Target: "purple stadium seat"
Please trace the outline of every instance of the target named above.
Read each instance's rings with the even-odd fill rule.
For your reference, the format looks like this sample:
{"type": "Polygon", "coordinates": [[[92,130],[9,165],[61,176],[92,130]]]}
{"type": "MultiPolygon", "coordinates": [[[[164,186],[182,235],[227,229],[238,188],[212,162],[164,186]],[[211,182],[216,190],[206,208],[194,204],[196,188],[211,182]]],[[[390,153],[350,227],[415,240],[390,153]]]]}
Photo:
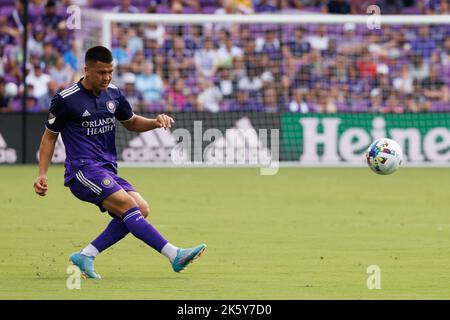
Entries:
{"type": "Polygon", "coordinates": [[[93,7],[96,8],[106,6],[115,6],[119,3],[117,1],[113,0],[93,0],[93,7]]]}
{"type": "Polygon", "coordinates": [[[317,13],[321,11],[321,9],[317,7],[311,6],[309,7],[305,7],[300,10],[302,11],[314,13],[317,13]]]}
{"type": "Polygon", "coordinates": [[[203,7],[209,6],[213,6],[217,8],[219,5],[218,1],[216,0],[199,0],[200,6],[203,7]]]}
{"type": "Polygon", "coordinates": [[[3,5],[0,9],[0,15],[3,16],[10,16],[11,14],[14,10],[14,6],[4,6],[3,8],[3,5]]]}
{"type": "MultiPolygon", "coordinates": [[[[41,16],[44,12],[45,11],[44,8],[40,7],[34,7],[29,10],[29,12],[30,16],[36,18],[41,16]]],[[[58,7],[58,11],[57,13],[61,16],[65,16],[66,14],[66,8],[64,7],[58,7]]]]}
{"type": "Polygon", "coordinates": [[[171,11],[170,7],[162,5],[160,6],[158,6],[157,9],[157,13],[162,13],[160,14],[166,13],[170,13],[171,11]]]}
{"type": "Polygon", "coordinates": [[[251,24],[249,25],[250,31],[250,33],[253,35],[259,35],[261,31],[261,28],[263,28],[259,25],[251,24]]]}
{"type": "Polygon", "coordinates": [[[11,107],[13,111],[21,111],[21,98],[18,97],[14,99],[13,100],[11,104],[11,107]]]}
{"type": "Polygon", "coordinates": [[[367,112],[369,108],[368,107],[367,103],[364,101],[358,101],[352,105],[352,111],[355,112],[367,112]]]}
{"type": "Polygon", "coordinates": [[[7,82],[12,82],[18,85],[19,85],[18,81],[15,77],[8,73],[6,73],[3,77],[6,83],[7,82]]]}
{"type": "MultiPolygon", "coordinates": [[[[115,0],[93,0],[93,6],[94,8],[103,10],[107,11],[111,11],[112,9],[113,8],[119,4],[119,1],[115,0]]],[[[133,1],[132,4],[132,5],[136,6],[133,1]]]]}
{"type": "MultiPolygon", "coordinates": [[[[67,14],[67,7],[63,6],[57,6],[56,9],[58,15],[62,17],[65,17],[67,14]]],[[[35,12],[39,14],[40,9],[42,14],[43,13],[45,12],[45,8],[35,8],[36,10],[35,12]]]]}
{"type": "Polygon", "coordinates": [[[147,0],[131,0],[131,4],[137,7],[147,7],[151,1],[147,0]]]}
{"type": "Polygon", "coordinates": [[[319,106],[317,104],[313,103],[308,103],[308,105],[310,108],[309,112],[312,113],[317,113],[319,110],[319,106]]]}
{"type": "Polygon", "coordinates": [[[352,111],[351,105],[350,105],[346,103],[337,102],[336,105],[338,113],[339,112],[348,112],[352,111]]]}
{"type": "Polygon", "coordinates": [[[113,37],[111,43],[112,47],[118,47],[119,45],[119,39],[115,37],[113,37]]]}
{"type": "Polygon", "coordinates": [[[432,112],[449,112],[450,110],[450,103],[440,102],[433,102],[429,111],[432,112]]]}
{"type": "Polygon", "coordinates": [[[449,86],[450,86],[450,64],[448,65],[443,67],[442,70],[442,78],[445,83],[449,86]]]}
{"type": "Polygon", "coordinates": [[[216,11],[218,7],[216,6],[202,6],[202,12],[205,14],[212,14],[216,11]]]}
{"type": "Polygon", "coordinates": [[[184,7],[183,9],[183,13],[188,14],[195,14],[196,12],[196,10],[194,8],[190,7],[184,7]]]}
{"type": "Polygon", "coordinates": [[[232,106],[234,102],[233,100],[227,100],[223,101],[220,105],[220,111],[230,111],[232,106]]]}
{"type": "Polygon", "coordinates": [[[404,14],[421,14],[420,10],[418,8],[414,7],[405,7],[407,8],[403,8],[401,13],[404,14]]]}
{"type": "Polygon", "coordinates": [[[165,111],[166,106],[164,102],[160,101],[162,102],[157,102],[147,103],[146,106],[146,110],[150,111],[151,112],[156,112],[165,111]]]}

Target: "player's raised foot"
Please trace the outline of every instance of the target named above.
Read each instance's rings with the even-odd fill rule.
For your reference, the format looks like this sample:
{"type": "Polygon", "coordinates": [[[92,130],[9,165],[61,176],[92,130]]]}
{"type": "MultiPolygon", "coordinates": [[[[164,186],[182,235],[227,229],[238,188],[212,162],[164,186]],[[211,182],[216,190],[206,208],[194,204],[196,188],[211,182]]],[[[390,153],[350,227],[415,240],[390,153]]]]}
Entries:
{"type": "Polygon", "coordinates": [[[88,278],[95,279],[99,280],[102,277],[95,271],[94,266],[94,257],[87,256],[79,252],[74,252],[76,253],[71,254],[70,259],[71,262],[75,265],[79,267],[81,272],[88,278]]]}
{"type": "Polygon", "coordinates": [[[173,262],[172,263],[172,267],[175,272],[182,272],[186,268],[188,264],[192,262],[196,259],[202,255],[206,248],[206,244],[201,244],[193,248],[188,248],[184,249],[180,248],[177,251],[177,255],[173,262]]]}

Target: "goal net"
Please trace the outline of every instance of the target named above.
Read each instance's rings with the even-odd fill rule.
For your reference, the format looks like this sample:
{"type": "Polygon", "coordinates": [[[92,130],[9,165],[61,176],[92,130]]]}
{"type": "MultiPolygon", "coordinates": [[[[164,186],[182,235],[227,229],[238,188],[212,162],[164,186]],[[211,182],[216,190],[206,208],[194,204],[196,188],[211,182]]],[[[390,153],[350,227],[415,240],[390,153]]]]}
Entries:
{"type": "Polygon", "coordinates": [[[136,113],[151,116],[164,112],[176,118],[172,130],[160,129],[140,134],[131,133],[118,126],[118,159],[126,163],[181,165],[192,164],[207,164],[226,165],[239,164],[266,165],[272,161],[300,165],[363,165],[365,151],[374,139],[384,137],[395,139],[404,150],[406,163],[415,164],[448,165],[450,160],[450,16],[383,16],[377,21],[373,16],[305,14],[291,15],[207,15],[119,14],[85,10],[82,14],[82,25],[76,36],[85,49],[97,43],[112,49],[116,65],[113,81],[130,101],[136,113]]]}

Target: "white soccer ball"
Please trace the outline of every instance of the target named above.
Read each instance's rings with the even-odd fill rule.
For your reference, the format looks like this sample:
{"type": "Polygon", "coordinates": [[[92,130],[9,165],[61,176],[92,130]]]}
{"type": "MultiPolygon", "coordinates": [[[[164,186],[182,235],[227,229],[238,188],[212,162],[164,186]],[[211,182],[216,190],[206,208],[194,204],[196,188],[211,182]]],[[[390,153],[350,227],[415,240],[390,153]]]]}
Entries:
{"type": "Polygon", "coordinates": [[[386,138],[382,138],[375,141],[370,145],[366,153],[366,157],[369,168],[374,172],[381,175],[386,175],[390,174],[394,172],[399,168],[402,163],[403,159],[403,153],[398,143],[391,139],[386,138]]]}

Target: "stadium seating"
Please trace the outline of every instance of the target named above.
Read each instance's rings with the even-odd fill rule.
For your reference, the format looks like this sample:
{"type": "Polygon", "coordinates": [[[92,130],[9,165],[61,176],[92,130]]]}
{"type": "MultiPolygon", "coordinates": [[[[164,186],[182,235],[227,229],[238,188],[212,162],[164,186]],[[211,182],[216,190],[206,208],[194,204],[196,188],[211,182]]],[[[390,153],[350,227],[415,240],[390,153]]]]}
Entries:
{"type": "MultiPolygon", "coordinates": [[[[368,77],[356,74],[357,78],[350,81],[346,75],[337,76],[332,80],[327,72],[337,72],[335,60],[338,54],[351,68],[355,68],[360,58],[361,50],[354,52],[342,50],[347,40],[344,33],[353,31],[350,41],[360,41],[370,47],[372,43],[368,42],[368,30],[365,25],[328,25],[326,35],[331,39],[335,39],[337,44],[336,51],[319,50],[315,59],[316,65],[304,84],[311,92],[307,101],[311,106],[310,112],[325,112],[321,106],[326,102],[319,97],[330,85],[339,87],[339,96],[328,97],[326,103],[333,105],[330,112],[370,112],[370,91],[378,86],[382,73],[388,73],[388,80],[391,85],[403,65],[412,66],[412,52],[421,56],[427,65],[431,65],[431,61],[450,48],[444,48],[444,40],[450,36],[449,28],[431,27],[431,39],[419,40],[419,26],[405,26],[401,31],[399,26],[387,26],[392,33],[406,33],[408,38],[400,40],[396,47],[385,49],[384,56],[378,58],[377,67],[384,66],[380,70],[368,77]],[[411,45],[411,51],[405,50],[405,44],[411,45]]],[[[261,42],[268,30],[275,30],[275,37],[281,45],[279,48],[260,47],[258,52],[246,53],[244,63],[247,70],[254,68],[259,78],[264,67],[257,67],[266,54],[281,71],[279,78],[289,84],[287,88],[276,87],[278,106],[278,111],[289,111],[288,106],[292,98],[292,93],[297,87],[296,78],[305,62],[294,62],[294,71],[286,64],[287,58],[284,54],[281,46],[288,46],[294,37],[296,27],[289,25],[276,26],[258,25],[250,25],[250,39],[241,39],[233,34],[233,43],[244,50],[248,43],[256,39],[261,42]]],[[[157,66],[155,58],[159,57],[164,61],[163,68],[157,70],[165,85],[166,94],[170,89],[173,83],[168,67],[173,46],[171,36],[167,36],[167,40],[157,53],[151,52],[144,45],[144,55],[157,66]]],[[[183,80],[186,88],[192,96],[200,94],[199,84],[201,76],[194,66],[180,71],[188,75],[183,80]]],[[[450,111],[450,103],[445,101],[430,101],[429,109],[423,107],[421,111],[437,112],[450,111]]],[[[93,7],[107,11],[118,4],[116,0],[93,0],[93,7]]],[[[165,98],[157,102],[145,102],[146,111],[163,111],[167,102],[165,98]]],[[[218,8],[216,0],[200,0],[200,4],[205,13],[212,13],[218,8]]],[[[450,66],[448,60],[440,69],[440,78],[450,88],[450,66]]],[[[2,15],[9,16],[14,9],[14,1],[0,0],[2,15]]],[[[249,94],[252,100],[257,100],[257,103],[264,104],[263,97],[268,84],[249,94]]],[[[318,25],[304,26],[304,39],[310,39],[318,34],[318,25]]],[[[236,98],[236,90],[232,97],[221,100],[220,111],[230,110],[236,98]]],[[[33,28],[43,24],[38,18],[43,12],[43,8],[33,7],[30,12],[35,22],[33,28]]],[[[17,70],[6,70],[3,78],[18,85],[17,70]]],[[[183,37],[186,46],[192,37],[192,28],[184,28],[183,37]]],[[[141,12],[145,12],[148,1],[132,1],[132,5],[138,7],[141,12]]],[[[19,40],[14,43],[5,44],[4,49],[6,53],[16,52],[12,49],[18,46],[19,40]]],[[[157,5],[157,13],[170,13],[170,6],[157,5]]],[[[189,99],[189,104],[177,111],[196,110],[195,103],[189,99]]],[[[12,110],[20,110],[19,95],[12,100],[12,110]]],[[[404,93],[395,92],[405,112],[409,111],[403,103],[404,93]]],[[[217,30],[211,35],[217,48],[220,44],[217,30]]],[[[416,7],[405,7],[403,13],[418,13],[416,7]]],[[[211,80],[217,85],[222,78],[217,71],[211,80]]],[[[48,32],[45,41],[52,43],[56,35],[48,32]]],[[[127,34],[127,29],[119,24],[119,35],[127,34]]],[[[195,13],[194,8],[184,6],[184,13],[195,13]]],[[[118,46],[120,38],[112,38],[113,49],[118,46]]],[[[174,31],[174,27],[166,26],[166,36],[174,31]]],[[[64,16],[65,8],[59,6],[61,21],[64,16]]],[[[321,10],[317,7],[309,7],[304,12],[321,10]]],[[[381,43],[386,43],[382,33],[378,32],[381,43]]],[[[192,58],[195,52],[184,53],[192,58]]],[[[49,72],[50,66],[45,66],[45,72],[49,72]]],[[[305,63],[314,65],[314,61],[310,60],[305,63]]],[[[52,49],[57,56],[63,54],[52,49]]],[[[383,96],[384,104],[389,93],[383,96]]],[[[232,74],[238,72],[231,67],[232,74]]],[[[41,106],[43,112],[48,106],[41,106]]],[[[20,68],[17,62],[15,68],[20,68]]],[[[240,82],[237,77],[234,82],[240,82]]],[[[8,58],[14,60],[12,55],[8,58]]],[[[118,81],[120,86],[120,75],[118,81]]]]}

